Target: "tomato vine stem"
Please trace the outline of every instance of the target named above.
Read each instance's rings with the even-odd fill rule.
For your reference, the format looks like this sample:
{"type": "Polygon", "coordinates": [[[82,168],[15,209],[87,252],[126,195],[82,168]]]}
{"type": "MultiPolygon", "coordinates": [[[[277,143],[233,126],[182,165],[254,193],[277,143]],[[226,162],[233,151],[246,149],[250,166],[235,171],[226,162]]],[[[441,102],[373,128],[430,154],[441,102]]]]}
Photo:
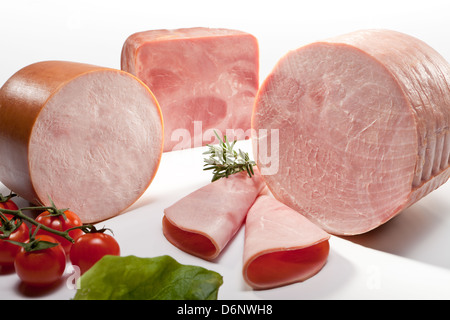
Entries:
{"type": "Polygon", "coordinates": [[[32,218],[24,214],[22,211],[45,210],[58,210],[53,206],[40,206],[38,207],[27,207],[21,208],[17,210],[13,210],[0,208],[0,213],[5,214],[9,214],[18,218],[22,220],[25,220],[32,224],[41,229],[52,233],[62,237],[73,243],[74,239],[69,235],[68,231],[59,231],[46,226],[36,221],[32,218]]]}

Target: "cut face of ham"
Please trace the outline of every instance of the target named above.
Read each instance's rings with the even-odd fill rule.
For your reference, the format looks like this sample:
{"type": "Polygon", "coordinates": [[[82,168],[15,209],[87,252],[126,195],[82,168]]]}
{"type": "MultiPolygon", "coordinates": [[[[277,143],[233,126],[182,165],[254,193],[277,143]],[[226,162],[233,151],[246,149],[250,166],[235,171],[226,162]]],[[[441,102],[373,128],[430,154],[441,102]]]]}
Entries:
{"type": "Polygon", "coordinates": [[[306,280],[316,274],[326,263],[329,251],[329,234],[292,209],[283,204],[269,195],[260,195],[248,212],[245,225],[245,237],[243,261],[243,276],[246,282],[254,289],[267,289],[306,280]]]}
{"type": "Polygon", "coordinates": [[[2,151],[0,165],[0,180],[9,188],[30,202],[49,205],[49,196],[59,208],[69,208],[79,216],[83,223],[97,222],[119,214],[136,201],[147,188],[156,173],[162,153],[163,133],[161,113],[155,98],[145,85],[132,75],[122,71],[71,62],[55,61],[45,61],[25,67],[10,78],[0,91],[0,147],[2,151]]]}
{"type": "Polygon", "coordinates": [[[207,260],[213,260],[218,256],[242,225],[249,209],[258,195],[264,189],[264,184],[259,174],[255,170],[255,175],[251,178],[244,172],[235,174],[208,184],[183,198],[164,210],[163,225],[163,231],[166,238],[174,245],[180,249],[191,254],[207,260]]]}
{"type": "Polygon", "coordinates": [[[225,29],[189,28],[173,30],[152,30],[133,34],[124,42],[120,68],[135,75],[148,85],[157,98],[163,112],[165,131],[165,142],[164,151],[168,151],[201,146],[215,142],[214,129],[232,140],[250,138],[250,121],[254,100],[259,84],[259,57],[257,39],[250,34],[239,31],[225,29]]]}
{"type": "Polygon", "coordinates": [[[265,80],[257,96],[252,122],[255,135],[253,139],[256,160],[264,173],[264,163],[258,160],[258,150],[263,142],[270,144],[271,139],[259,134],[263,128],[268,135],[275,130],[279,135],[279,171],[263,176],[273,195],[288,206],[303,214],[330,233],[348,235],[364,233],[386,222],[404,209],[447,181],[450,175],[450,66],[444,58],[423,42],[411,36],[388,30],[364,30],[304,46],[285,55],[265,80]]]}

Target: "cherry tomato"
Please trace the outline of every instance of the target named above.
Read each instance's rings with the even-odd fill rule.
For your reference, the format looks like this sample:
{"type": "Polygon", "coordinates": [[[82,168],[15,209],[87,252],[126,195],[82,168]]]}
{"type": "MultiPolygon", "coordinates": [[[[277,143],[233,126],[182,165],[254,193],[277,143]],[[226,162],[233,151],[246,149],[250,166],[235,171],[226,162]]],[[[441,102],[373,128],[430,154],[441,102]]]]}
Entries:
{"type": "MultiPolygon", "coordinates": [[[[57,216],[50,216],[50,212],[45,211],[38,215],[35,220],[40,223],[55,230],[60,231],[65,231],[73,227],[82,226],[81,219],[72,211],[67,210],[64,212],[66,219],[61,215],[57,216]]],[[[62,237],[49,232],[42,229],[39,229],[37,233],[39,235],[47,235],[52,237],[56,239],[62,246],[66,254],[69,254],[70,250],[72,246],[72,242],[62,237]]],[[[70,237],[74,240],[80,236],[85,233],[80,229],[76,229],[69,232],[70,237]]],[[[33,233],[36,227],[33,225],[32,231],[33,233]]]]}
{"type": "MultiPolygon", "coordinates": [[[[20,251],[21,247],[15,244],[0,239],[0,266],[13,266],[15,257],[18,253],[20,251]]],[[[14,231],[7,239],[19,242],[24,242],[28,240],[29,236],[29,231],[28,226],[24,223],[22,223],[19,228],[14,231]]],[[[3,214],[9,221],[14,217],[8,214],[3,214]]],[[[0,234],[2,233],[0,230],[0,234]]],[[[0,224],[1,227],[1,221],[0,224]]]]}
{"type": "Polygon", "coordinates": [[[58,245],[50,248],[28,252],[22,247],[16,257],[14,265],[17,274],[24,283],[34,286],[47,286],[55,283],[61,278],[64,272],[66,264],[66,255],[60,243],[53,237],[45,235],[37,235],[36,239],[49,242],[58,243],[58,245]]]}
{"type": "Polygon", "coordinates": [[[106,255],[113,255],[120,256],[120,248],[118,243],[111,235],[100,232],[95,232],[93,233],[86,233],[75,240],[70,252],[70,260],[72,264],[78,266],[82,275],[84,273],[89,269],[99,260],[106,255]]]}
{"type": "Polygon", "coordinates": [[[10,199],[6,200],[8,201],[0,202],[0,208],[11,210],[18,210],[18,206],[10,199]]]}

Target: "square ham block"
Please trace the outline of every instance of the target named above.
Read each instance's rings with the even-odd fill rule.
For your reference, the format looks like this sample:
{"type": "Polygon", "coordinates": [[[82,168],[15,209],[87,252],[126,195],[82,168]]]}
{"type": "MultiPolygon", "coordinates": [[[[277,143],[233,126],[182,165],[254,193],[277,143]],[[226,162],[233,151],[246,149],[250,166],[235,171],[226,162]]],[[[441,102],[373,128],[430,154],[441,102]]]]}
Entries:
{"type": "Polygon", "coordinates": [[[217,142],[214,133],[215,129],[221,136],[226,134],[229,140],[249,138],[253,105],[259,84],[259,52],[257,40],[253,35],[240,31],[225,29],[199,28],[188,28],[172,30],[153,30],[135,33],[128,37],[123,46],[121,58],[121,68],[142,80],[154,94],[162,110],[164,121],[164,151],[169,151],[201,146],[217,142]]]}

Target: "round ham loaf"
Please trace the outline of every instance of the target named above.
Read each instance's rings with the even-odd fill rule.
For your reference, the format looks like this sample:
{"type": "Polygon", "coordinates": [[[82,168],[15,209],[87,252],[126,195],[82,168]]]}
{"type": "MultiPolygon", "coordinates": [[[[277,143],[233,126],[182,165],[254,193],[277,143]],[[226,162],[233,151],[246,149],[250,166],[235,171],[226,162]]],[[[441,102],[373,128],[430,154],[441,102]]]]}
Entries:
{"type": "Polygon", "coordinates": [[[447,181],[450,175],[449,159],[450,147],[450,65],[443,57],[422,41],[405,34],[388,30],[362,30],[305,46],[290,52],[281,59],[264,82],[258,94],[252,120],[255,156],[266,183],[276,198],[303,214],[330,233],[348,235],[364,233],[379,226],[447,181]],[[272,150],[269,160],[265,150],[272,150]]]}
{"type": "Polygon", "coordinates": [[[50,197],[59,208],[69,208],[80,216],[83,223],[97,222],[114,216],[122,212],[139,198],[150,184],[158,168],[162,152],[163,138],[162,118],[159,106],[150,90],[138,79],[123,71],[73,62],[46,61],[30,65],[20,70],[9,79],[0,90],[0,180],[4,185],[32,203],[49,204],[50,197]]]}

